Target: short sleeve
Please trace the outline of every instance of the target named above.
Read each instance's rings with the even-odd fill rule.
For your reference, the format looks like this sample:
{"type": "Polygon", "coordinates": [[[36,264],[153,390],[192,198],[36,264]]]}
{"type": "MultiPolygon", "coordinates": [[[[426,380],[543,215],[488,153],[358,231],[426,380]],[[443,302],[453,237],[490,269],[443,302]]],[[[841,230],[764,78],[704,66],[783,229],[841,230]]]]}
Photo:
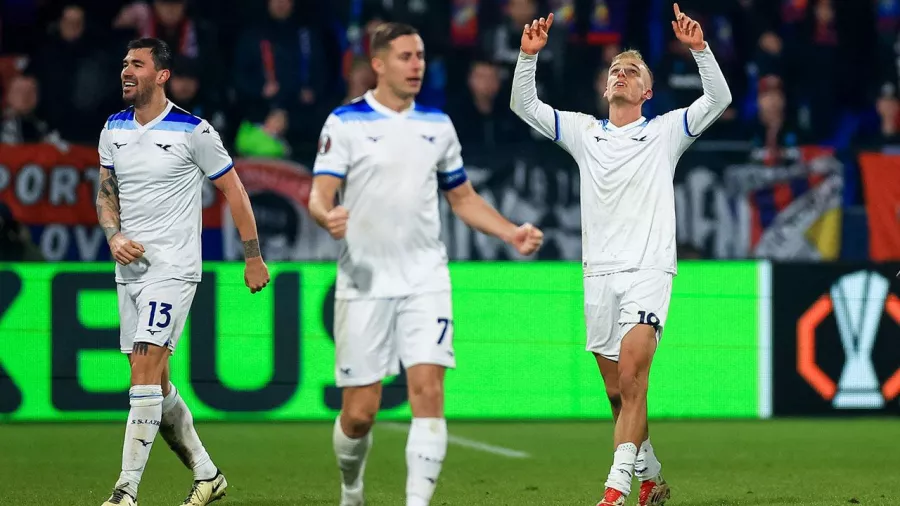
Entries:
{"type": "Polygon", "coordinates": [[[98,146],[98,152],[101,166],[106,169],[113,171],[115,170],[111,147],[110,148],[111,140],[111,135],[106,125],[104,125],[100,135],[98,146]]]}
{"type": "Polygon", "coordinates": [[[461,185],[467,181],[467,176],[464,167],[464,163],[461,154],[462,149],[454,125],[450,121],[447,136],[447,146],[445,151],[438,163],[437,170],[438,185],[441,190],[445,191],[449,191],[461,185]]]}
{"type": "Polygon", "coordinates": [[[317,155],[314,163],[313,170],[314,175],[328,175],[340,178],[345,178],[350,165],[350,140],[347,132],[346,126],[336,115],[332,114],[327,119],[321,131],[318,143],[317,155]]]}
{"type": "Polygon", "coordinates": [[[233,161],[223,144],[219,133],[204,119],[194,130],[191,135],[190,153],[193,161],[210,180],[214,180],[224,175],[234,167],[233,161]]]}

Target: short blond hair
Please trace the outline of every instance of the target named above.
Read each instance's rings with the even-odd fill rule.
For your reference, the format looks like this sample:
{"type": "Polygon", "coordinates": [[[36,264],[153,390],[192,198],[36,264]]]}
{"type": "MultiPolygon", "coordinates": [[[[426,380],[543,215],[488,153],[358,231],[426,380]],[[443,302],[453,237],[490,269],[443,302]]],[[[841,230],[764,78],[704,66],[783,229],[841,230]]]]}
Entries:
{"type": "Polygon", "coordinates": [[[639,50],[632,49],[627,49],[614,57],[610,64],[610,68],[616,64],[616,62],[622,59],[634,59],[639,61],[644,67],[647,71],[650,77],[651,85],[652,85],[654,78],[653,74],[643,57],[639,50]]]}

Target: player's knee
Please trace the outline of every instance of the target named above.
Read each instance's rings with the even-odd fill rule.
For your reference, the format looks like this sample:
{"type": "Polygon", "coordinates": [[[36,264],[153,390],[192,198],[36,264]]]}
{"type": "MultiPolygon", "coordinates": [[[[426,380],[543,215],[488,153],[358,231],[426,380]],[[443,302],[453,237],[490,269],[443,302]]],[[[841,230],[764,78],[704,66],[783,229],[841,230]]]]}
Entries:
{"type": "Polygon", "coordinates": [[[443,386],[441,381],[434,379],[436,380],[419,382],[410,385],[410,395],[424,402],[437,402],[441,400],[443,396],[443,386]]]}
{"type": "Polygon", "coordinates": [[[348,437],[357,438],[365,436],[371,429],[374,424],[376,412],[375,411],[362,408],[346,408],[342,411],[341,418],[341,425],[348,437]]]}

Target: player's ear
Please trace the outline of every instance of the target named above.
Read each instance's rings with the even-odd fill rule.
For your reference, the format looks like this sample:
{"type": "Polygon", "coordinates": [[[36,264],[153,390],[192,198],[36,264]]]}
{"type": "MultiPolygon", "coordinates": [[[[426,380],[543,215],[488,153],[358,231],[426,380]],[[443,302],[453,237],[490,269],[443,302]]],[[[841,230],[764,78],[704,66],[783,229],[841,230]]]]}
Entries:
{"type": "Polygon", "coordinates": [[[653,90],[651,89],[647,89],[646,91],[645,89],[644,95],[643,97],[645,101],[648,100],[650,100],[653,96],[653,90]]]}
{"type": "Polygon", "coordinates": [[[169,79],[171,75],[171,71],[168,69],[163,69],[158,73],[157,78],[157,84],[162,85],[166,83],[169,79]]]}
{"type": "Polygon", "coordinates": [[[373,69],[376,75],[380,75],[384,73],[385,63],[383,59],[379,57],[382,54],[379,52],[372,56],[371,63],[373,69]]]}

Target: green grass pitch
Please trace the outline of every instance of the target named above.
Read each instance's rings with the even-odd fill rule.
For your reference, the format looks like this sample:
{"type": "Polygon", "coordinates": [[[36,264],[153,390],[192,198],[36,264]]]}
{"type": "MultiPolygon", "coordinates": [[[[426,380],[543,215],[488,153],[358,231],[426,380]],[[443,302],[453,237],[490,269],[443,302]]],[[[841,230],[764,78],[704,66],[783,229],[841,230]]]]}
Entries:
{"type": "MultiPolygon", "coordinates": [[[[669,506],[768,505],[900,505],[900,422],[890,419],[843,419],[837,420],[721,421],[668,421],[652,423],[654,445],[673,490],[669,506]]],[[[452,436],[527,453],[527,458],[511,458],[451,443],[433,505],[592,506],[599,500],[612,455],[610,421],[567,423],[482,423],[449,422],[452,436]]],[[[338,505],[338,476],[331,448],[331,424],[311,423],[200,424],[198,430],[214,460],[225,473],[231,487],[221,506],[338,505]]],[[[0,506],[99,506],[107,497],[119,471],[123,424],[0,424],[0,506]]],[[[378,426],[367,472],[368,506],[404,505],[405,463],[404,450],[406,434],[401,426],[378,426]]],[[[192,477],[161,440],[157,439],[139,492],[140,506],[177,506],[188,492],[192,477]]],[[[628,502],[636,505],[636,493],[628,502]]]]}

